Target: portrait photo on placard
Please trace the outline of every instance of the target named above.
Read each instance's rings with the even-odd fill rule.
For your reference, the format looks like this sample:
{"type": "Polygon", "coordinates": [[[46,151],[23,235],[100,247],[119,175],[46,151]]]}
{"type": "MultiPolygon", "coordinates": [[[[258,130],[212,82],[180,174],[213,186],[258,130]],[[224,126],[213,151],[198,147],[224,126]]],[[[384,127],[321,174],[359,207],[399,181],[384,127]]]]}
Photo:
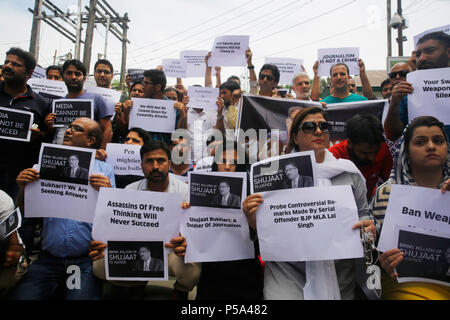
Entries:
{"type": "Polygon", "coordinates": [[[73,183],[77,184],[88,185],[90,164],[91,162],[92,152],[86,152],[82,151],[45,146],[43,150],[40,165],[40,178],[48,180],[63,182],[73,183]]]}
{"type": "Polygon", "coordinates": [[[215,207],[229,209],[240,209],[242,200],[241,198],[243,185],[243,178],[195,174],[191,174],[190,195],[190,205],[192,206],[215,207]]]}
{"type": "Polygon", "coordinates": [[[164,246],[163,241],[108,241],[107,246],[107,260],[109,277],[118,278],[163,278],[165,270],[164,265],[164,246]]]}
{"type": "Polygon", "coordinates": [[[312,162],[313,161],[310,155],[303,155],[286,158],[274,158],[273,161],[254,166],[253,171],[253,189],[255,193],[285,189],[301,188],[314,186],[314,176],[312,162]]]}
{"type": "Polygon", "coordinates": [[[16,208],[11,214],[2,221],[0,223],[0,239],[2,239],[6,237],[14,231],[20,227],[21,220],[21,216],[20,209],[16,208]]]}
{"type": "Polygon", "coordinates": [[[450,283],[450,238],[441,236],[409,231],[399,229],[398,247],[404,254],[404,258],[397,267],[397,272],[400,278],[406,277],[411,278],[423,278],[450,283]]]}

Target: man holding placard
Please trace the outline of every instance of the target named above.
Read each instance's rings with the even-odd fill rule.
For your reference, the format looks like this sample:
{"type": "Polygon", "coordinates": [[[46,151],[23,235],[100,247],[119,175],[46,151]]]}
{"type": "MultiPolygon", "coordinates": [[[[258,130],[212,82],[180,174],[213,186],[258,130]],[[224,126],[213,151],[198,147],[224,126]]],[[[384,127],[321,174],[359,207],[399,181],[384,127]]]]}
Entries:
{"type": "Polygon", "coordinates": [[[96,62],[96,63],[94,67],[94,76],[97,86],[100,87],[110,89],[111,87],[111,83],[114,75],[114,71],[113,66],[110,61],[109,61],[105,59],[101,59],[96,62]]]}
{"type": "MultiPolygon", "coordinates": [[[[171,154],[167,145],[162,141],[152,141],[142,147],[140,151],[141,157],[141,165],[145,178],[129,185],[124,189],[140,191],[149,191],[175,193],[181,193],[183,201],[188,201],[188,188],[187,184],[177,179],[173,174],[169,173],[171,154]]],[[[180,236],[171,240],[171,244],[167,247],[174,248],[174,254],[170,254],[168,262],[169,266],[169,273],[175,275],[177,281],[174,285],[173,297],[178,298],[187,299],[187,295],[194,287],[197,283],[200,275],[200,269],[199,265],[192,263],[184,264],[185,238],[180,236]]],[[[101,241],[92,241],[90,254],[94,262],[94,271],[97,277],[102,279],[106,279],[104,259],[104,250],[107,246],[101,241]]]]}
{"type": "MultiPolygon", "coordinates": [[[[21,111],[32,116],[27,118],[28,123],[16,121],[13,128],[3,127],[5,129],[13,129],[22,128],[28,131],[31,127],[32,133],[31,138],[26,141],[5,140],[0,134],[0,147],[3,151],[0,156],[0,188],[6,192],[14,199],[18,191],[15,180],[19,172],[25,168],[32,166],[37,160],[41,142],[50,139],[50,135],[44,121],[45,118],[50,111],[50,102],[49,102],[31,89],[26,83],[31,76],[36,64],[34,57],[29,53],[18,48],[11,48],[6,54],[6,58],[2,68],[2,72],[4,79],[0,84],[0,106],[4,106],[12,112],[15,110],[21,111]]],[[[1,118],[2,123],[6,125],[9,124],[7,112],[3,112],[1,118]]]]}
{"type": "MultiPolygon", "coordinates": [[[[68,219],[56,218],[43,218],[42,241],[42,251],[39,257],[32,265],[12,294],[12,299],[24,300],[49,299],[54,293],[59,284],[57,278],[65,278],[74,272],[65,269],[70,266],[77,266],[82,274],[79,286],[68,286],[64,288],[66,299],[99,299],[101,292],[100,282],[94,276],[92,272],[92,264],[88,255],[89,244],[91,240],[92,224],[68,219]]],[[[98,123],[92,119],[84,118],[77,118],[65,132],[64,145],[85,148],[98,148],[102,137],[102,132],[98,123]]],[[[91,175],[89,180],[92,187],[97,190],[103,187],[115,187],[115,183],[113,171],[110,166],[101,161],[95,160],[94,172],[99,172],[91,175]]],[[[39,171],[30,168],[22,171],[16,179],[20,187],[20,196],[18,201],[23,213],[24,211],[24,192],[26,185],[39,179],[39,171]]]]}
{"type": "MultiPolygon", "coordinates": [[[[415,50],[417,70],[425,70],[441,68],[448,68],[450,65],[450,35],[442,32],[434,32],[423,35],[418,41],[416,50],[415,50]]],[[[386,133],[386,137],[390,140],[395,141],[401,136],[404,128],[409,123],[408,110],[408,99],[407,95],[413,94],[414,88],[412,82],[401,81],[392,88],[392,95],[389,108],[386,119],[384,123],[384,129],[386,133]]],[[[450,123],[445,123],[445,129],[448,136],[450,133],[450,123]]],[[[423,80],[430,80],[428,79],[423,79],[417,82],[416,86],[423,83],[423,80]]],[[[449,79],[442,79],[445,81],[449,79]]]]}

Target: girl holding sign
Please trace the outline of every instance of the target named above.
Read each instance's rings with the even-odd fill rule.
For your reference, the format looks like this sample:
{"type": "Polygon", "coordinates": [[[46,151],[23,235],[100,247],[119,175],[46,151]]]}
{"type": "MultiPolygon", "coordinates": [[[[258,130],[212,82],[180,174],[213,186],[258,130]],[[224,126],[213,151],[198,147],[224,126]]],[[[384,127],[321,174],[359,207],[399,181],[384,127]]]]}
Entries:
{"type": "MultiPolygon", "coordinates": [[[[443,123],[431,116],[422,116],[413,120],[405,130],[398,150],[394,157],[394,165],[389,180],[379,187],[371,204],[374,216],[377,220],[377,230],[383,224],[392,184],[411,185],[439,189],[444,193],[450,189],[450,149],[443,123]]],[[[405,254],[397,248],[383,252],[379,259],[382,267],[387,273],[382,278],[382,290],[384,299],[417,299],[450,300],[450,287],[435,283],[421,282],[409,282],[399,283],[395,280],[398,276],[396,269],[404,258],[405,254]]],[[[447,265],[449,256],[442,259],[447,259],[447,265]]]]}
{"type": "MultiPolygon", "coordinates": [[[[269,300],[276,299],[290,300],[299,299],[311,300],[322,299],[332,300],[347,299],[355,299],[356,279],[353,259],[337,260],[293,262],[266,261],[264,276],[264,298],[269,300]]],[[[329,131],[331,126],[326,117],[326,113],[321,107],[309,107],[301,110],[295,117],[291,125],[289,147],[292,152],[314,150],[316,160],[319,186],[342,185],[351,185],[358,211],[360,221],[352,228],[364,228],[376,237],[376,231],[367,203],[365,182],[360,172],[351,161],[342,159],[335,159],[327,149],[330,141],[329,131]]],[[[256,212],[259,206],[264,200],[261,194],[251,194],[243,203],[243,210],[251,227],[256,231],[256,212]]]]}

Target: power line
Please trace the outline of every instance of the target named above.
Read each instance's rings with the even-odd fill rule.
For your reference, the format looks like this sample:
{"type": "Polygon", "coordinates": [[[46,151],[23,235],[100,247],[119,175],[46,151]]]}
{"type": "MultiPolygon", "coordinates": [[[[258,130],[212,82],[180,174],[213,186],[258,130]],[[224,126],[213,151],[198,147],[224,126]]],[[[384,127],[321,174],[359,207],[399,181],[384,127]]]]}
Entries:
{"type": "MultiPolygon", "coordinates": [[[[249,13],[262,8],[273,2],[274,1],[270,0],[254,9],[254,8],[239,15],[225,22],[229,23],[232,21],[237,19],[249,13]]],[[[203,31],[192,36],[188,37],[181,41],[186,41],[193,37],[197,36],[200,34],[211,31],[211,29],[213,29],[221,26],[225,24],[225,23],[221,23],[209,28],[208,29],[208,30],[203,31]]],[[[169,55],[174,52],[178,52],[179,51],[177,48],[176,50],[165,53],[161,56],[154,58],[141,61],[141,62],[145,62],[158,59],[162,57],[167,57],[165,56],[169,55]]],[[[158,48],[152,51],[159,51],[162,49],[175,45],[179,45],[180,41],[175,41],[167,45],[160,48],[158,48]]],[[[208,40],[213,39],[217,36],[217,34],[214,36],[208,36],[210,37],[190,45],[193,46],[197,44],[202,43],[208,40]]]]}

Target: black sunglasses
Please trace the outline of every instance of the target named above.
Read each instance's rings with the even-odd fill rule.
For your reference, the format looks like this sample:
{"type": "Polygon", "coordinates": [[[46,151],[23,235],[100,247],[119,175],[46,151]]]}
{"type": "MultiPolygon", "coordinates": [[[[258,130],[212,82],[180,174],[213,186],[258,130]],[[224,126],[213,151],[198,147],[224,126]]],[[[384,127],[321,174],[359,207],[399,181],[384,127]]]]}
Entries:
{"type": "Polygon", "coordinates": [[[397,77],[398,74],[401,77],[406,77],[406,75],[410,72],[408,71],[399,71],[397,72],[390,72],[389,74],[389,78],[393,79],[397,77]]]}
{"type": "Polygon", "coordinates": [[[274,77],[270,75],[260,74],[259,77],[260,80],[264,80],[265,78],[269,81],[273,81],[274,79],[274,77]]]}
{"type": "Polygon", "coordinates": [[[324,121],[317,124],[318,123],[312,122],[304,122],[301,127],[302,131],[306,133],[313,133],[317,130],[317,126],[323,133],[325,133],[329,132],[331,125],[329,122],[324,121]]]}

